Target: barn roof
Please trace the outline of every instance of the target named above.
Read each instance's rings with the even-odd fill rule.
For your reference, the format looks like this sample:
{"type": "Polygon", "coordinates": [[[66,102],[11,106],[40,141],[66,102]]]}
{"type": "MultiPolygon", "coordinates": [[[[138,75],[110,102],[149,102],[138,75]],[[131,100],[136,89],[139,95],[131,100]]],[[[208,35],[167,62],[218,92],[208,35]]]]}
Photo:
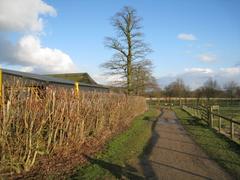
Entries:
{"type": "MultiPolygon", "coordinates": [[[[30,79],[38,81],[50,83],[57,84],[69,85],[73,86],[75,83],[75,81],[71,80],[69,80],[53,77],[46,75],[42,75],[30,73],[22,72],[13,70],[3,69],[2,70],[3,74],[6,74],[11,75],[28,79],[30,79]]],[[[92,84],[80,82],[79,85],[82,86],[92,87],[108,89],[108,88],[102,85],[97,84],[92,84]]]]}
{"type": "Polygon", "coordinates": [[[85,83],[95,85],[97,85],[97,83],[92,79],[88,73],[67,73],[65,74],[49,74],[46,76],[56,77],[54,78],[59,78],[67,80],[69,80],[77,82],[85,83]]]}

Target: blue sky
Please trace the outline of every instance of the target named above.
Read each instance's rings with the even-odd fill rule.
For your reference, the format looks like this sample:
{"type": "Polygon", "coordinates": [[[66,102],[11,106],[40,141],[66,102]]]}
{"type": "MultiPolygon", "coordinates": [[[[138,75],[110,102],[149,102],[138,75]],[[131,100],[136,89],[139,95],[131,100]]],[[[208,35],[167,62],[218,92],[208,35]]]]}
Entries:
{"type": "MultiPolygon", "coordinates": [[[[44,13],[41,13],[36,7],[37,17],[43,19],[42,28],[35,30],[25,28],[24,30],[6,28],[1,30],[1,26],[7,25],[0,22],[0,31],[3,35],[4,39],[20,45],[23,49],[24,44],[31,42],[29,46],[38,41],[42,48],[48,48],[56,53],[54,49],[60,50],[56,57],[68,56],[67,61],[73,63],[69,67],[74,67],[74,71],[85,71],[89,73],[100,81],[103,81],[102,71],[98,66],[112,56],[112,51],[104,47],[104,37],[114,35],[113,29],[110,23],[110,18],[124,6],[128,5],[134,7],[137,11],[138,15],[144,18],[142,22],[145,42],[149,43],[154,52],[149,56],[153,61],[155,67],[154,74],[163,83],[160,78],[170,79],[178,76],[182,77],[190,73],[213,76],[217,78],[224,73],[229,73],[232,75],[227,79],[238,81],[240,74],[239,66],[237,65],[240,61],[240,1],[236,0],[203,0],[199,1],[189,0],[150,0],[146,1],[134,0],[103,0],[105,1],[91,0],[86,1],[80,0],[61,1],[51,0],[47,0],[42,2],[49,7],[44,6],[44,13]]],[[[18,65],[15,59],[10,63],[6,63],[6,57],[2,61],[0,55],[0,61],[4,67],[11,68],[17,68],[26,66],[25,70],[37,72],[39,68],[31,69],[34,64],[29,66],[19,61],[18,65]]],[[[22,50],[20,52],[24,51],[24,57],[33,57],[25,55],[25,50],[22,50]]],[[[59,67],[52,72],[56,72],[61,68],[59,67]]],[[[41,3],[41,0],[34,0],[41,3]]],[[[42,57],[49,57],[44,54],[42,57]]],[[[39,69],[40,74],[43,70],[39,69]]]]}

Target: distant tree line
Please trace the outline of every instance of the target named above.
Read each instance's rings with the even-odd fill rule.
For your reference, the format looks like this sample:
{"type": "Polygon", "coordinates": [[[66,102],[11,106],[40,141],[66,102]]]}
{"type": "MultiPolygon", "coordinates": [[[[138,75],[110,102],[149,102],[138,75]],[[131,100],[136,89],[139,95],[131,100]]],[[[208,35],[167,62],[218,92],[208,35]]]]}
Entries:
{"type": "Polygon", "coordinates": [[[236,82],[232,81],[231,81],[227,83],[222,87],[218,84],[216,80],[211,79],[210,77],[202,86],[194,90],[190,90],[190,88],[180,79],[178,79],[170,84],[160,91],[158,92],[158,96],[165,97],[177,97],[182,98],[186,97],[203,98],[208,98],[206,99],[215,98],[232,98],[230,99],[236,98],[240,98],[240,87],[236,82]]]}

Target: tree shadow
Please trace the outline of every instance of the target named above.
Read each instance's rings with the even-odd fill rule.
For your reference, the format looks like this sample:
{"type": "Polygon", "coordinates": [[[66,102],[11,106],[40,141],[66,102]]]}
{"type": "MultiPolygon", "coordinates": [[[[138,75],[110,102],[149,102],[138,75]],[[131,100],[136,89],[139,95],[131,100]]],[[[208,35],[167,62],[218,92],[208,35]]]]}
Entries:
{"type": "Polygon", "coordinates": [[[137,174],[137,170],[129,165],[127,163],[125,167],[123,167],[119,165],[111,163],[108,162],[100,159],[93,158],[87,155],[84,155],[84,156],[87,160],[89,163],[94,164],[104,169],[109,171],[116,179],[121,179],[125,178],[130,179],[137,179],[141,180],[145,178],[141,176],[142,175],[137,174]]]}
{"type": "MultiPolygon", "coordinates": [[[[152,135],[148,142],[139,158],[141,163],[139,164],[144,164],[144,168],[143,169],[144,173],[144,177],[141,172],[141,174],[139,174],[138,170],[135,168],[126,163],[122,166],[107,161],[102,159],[98,159],[93,157],[87,156],[89,155],[83,154],[83,155],[90,164],[99,166],[99,167],[108,171],[111,175],[117,179],[133,179],[139,180],[146,179],[146,176],[150,177],[149,176],[149,169],[153,177],[155,177],[154,171],[152,169],[151,164],[147,162],[148,156],[151,152],[153,147],[157,141],[158,137],[158,136],[154,129],[156,125],[158,118],[154,118],[154,119],[149,116],[146,116],[142,119],[151,123],[151,127],[152,135]]],[[[84,179],[84,177],[78,177],[72,176],[71,179],[84,179]]],[[[163,113],[160,113],[159,117],[163,113]]]]}
{"type": "MultiPolygon", "coordinates": [[[[144,150],[140,156],[139,155],[140,164],[142,168],[144,176],[147,179],[157,179],[156,172],[154,172],[153,165],[153,161],[150,159],[150,155],[155,147],[157,142],[159,138],[163,138],[169,141],[176,141],[181,143],[194,144],[196,143],[192,142],[184,141],[180,141],[177,139],[171,139],[167,137],[160,137],[156,130],[156,128],[157,122],[159,118],[157,120],[153,121],[152,122],[152,135],[144,149],[144,150]]],[[[217,143],[215,144],[207,144],[208,141],[211,141],[211,137],[213,139],[217,138],[224,139],[224,140],[229,148],[230,147],[231,151],[233,151],[238,154],[240,153],[240,145],[230,140],[230,139],[219,133],[214,129],[210,129],[208,124],[207,123],[202,121],[201,119],[195,117],[193,118],[186,118],[184,119],[185,125],[190,126],[196,127],[197,126],[201,128],[206,128],[213,132],[214,136],[209,136],[205,134],[200,134],[196,136],[202,136],[202,138],[206,138],[209,140],[205,142],[207,146],[212,146],[212,148],[216,148],[218,151],[221,147],[217,143]]],[[[211,158],[197,155],[182,151],[172,150],[174,149],[165,148],[165,150],[166,150],[179,153],[184,154],[188,156],[193,156],[197,158],[217,160],[219,162],[225,162],[239,166],[239,162],[235,162],[231,160],[225,159],[223,159],[219,157],[215,158],[211,158]]],[[[196,176],[203,177],[201,178],[209,179],[209,177],[202,176],[196,173],[187,171],[187,170],[182,169],[157,162],[161,164],[159,164],[159,165],[167,167],[186,173],[196,176]]],[[[184,135],[188,134],[190,132],[186,131],[186,134],[184,132],[184,135]]],[[[162,113],[158,116],[161,117],[163,113],[163,111],[162,110],[162,113]]],[[[172,133],[173,132],[168,132],[167,130],[163,130],[168,133],[172,133]]],[[[164,147],[157,147],[155,148],[160,148],[164,149],[164,147]]],[[[154,162],[155,166],[156,162],[154,162]]]]}
{"type": "Polygon", "coordinates": [[[151,161],[153,163],[159,166],[164,166],[168,168],[173,169],[177,171],[179,171],[183,173],[190,174],[190,175],[204,179],[206,179],[211,180],[212,178],[205,176],[202,175],[188,170],[172,166],[173,165],[169,165],[161,162],[151,161]]]}
{"type": "Polygon", "coordinates": [[[152,121],[151,131],[152,133],[151,137],[148,141],[144,148],[142,153],[141,154],[138,158],[139,158],[140,165],[142,169],[144,176],[147,179],[156,179],[156,175],[152,166],[151,162],[149,160],[150,154],[152,153],[153,149],[155,146],[159,138],[159,137],[158,133],[157,133],[155,128],[157,124],[158,119],[163,115],[164,111],[165,110],[161,109],[161,112],[159,116],[155,119],[149,121],[152,121]]]}

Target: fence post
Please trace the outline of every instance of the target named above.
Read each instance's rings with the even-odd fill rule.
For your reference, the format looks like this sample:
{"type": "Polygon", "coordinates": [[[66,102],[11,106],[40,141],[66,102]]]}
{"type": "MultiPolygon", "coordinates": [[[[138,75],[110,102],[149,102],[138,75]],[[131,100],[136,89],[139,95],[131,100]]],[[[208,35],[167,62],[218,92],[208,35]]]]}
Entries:
{"type": "Polygon", "coordinates": [[[79,94],[79,83],[77,82],[75,82],[75,86],[74,90],[75,92],[75,96],[78,96],[79,94]]]}
{"type": "Polygon", "coordinates": [[[235,138],[234,137],[234,124],[231,120],[231,139],[235,138]]]}
{"type": "Polygon", "coordinates": [[[209,109],[208,107],[208,112],[209,124],[212,129],[213,126],[213,117],[212,113],[212,109],[211,105],[209,109]]]}
{"type": "Polygon", "coordinates": [[[219,117],[219,124],[218,122],[219,128],[219,132],[221,132],[221,117],[219,117]]]}
{"type": "Polygon", "coordinates": [[[201,119],[201,111],[199,105],[198,107],[198,111],[197,109],[198,117],[199,118],[201,119]]]}
{"type": "Polygon", "coordinates": [[[211,107],[211,127],[214,127],[214,117],[216,117],[212,114],[214,110],[213,111],[213,107],[211,107]]]}
{"type": "Polygon", "coordinates": [[[2,93],[3,93],[2,91],[3,87],[2,89],[3,76],[1,66],[0,68],[0,106],[2,103],[2,93]]]}
{"type": "Polygon", "coordinates": [[[202,107],[200,107],[200,115],[199,116],[201,120],[202,118],[202,107]]]}

